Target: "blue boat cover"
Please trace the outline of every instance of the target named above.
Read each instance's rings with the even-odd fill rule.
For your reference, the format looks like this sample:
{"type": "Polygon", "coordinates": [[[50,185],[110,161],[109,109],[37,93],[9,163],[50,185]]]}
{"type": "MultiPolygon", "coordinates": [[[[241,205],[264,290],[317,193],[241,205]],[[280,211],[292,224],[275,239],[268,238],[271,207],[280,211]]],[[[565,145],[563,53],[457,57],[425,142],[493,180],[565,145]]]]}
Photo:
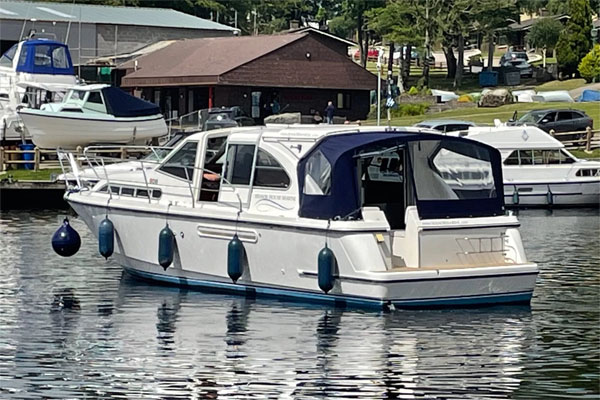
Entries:
{"type": "Polygon", "coordinates": [[[584,89],[578,101],[583,102],[589,102],[600,101],[600,90],[584,89]]]}
{"type": "Polygon", "coordinates": [[[69,51],[66,45],[57,41],[42,39],[34,39],[23,42],[16,71],[37,74],[66,75],[74,75],[74,70],[69,51]]]}
{"type": "Polygon", "coordinates": [[[117,117],[135,117],[148,116],[160,114],[160,110],[158,106],[153,103],[144,100],[131,95],[118,88],[110,86],[102,89],[102,90],[108,113],[117,117]]]}
{"type": "Polygon", "coordinates": [[[440,141],[445,148],[467,155],[471,150],[461,149],[465,147],[472,149],[480,154],[487,154],[492,167],[495,190],[495,197],[472,199],[465,198],[442,200],[427,200],[417,199],[417,207],[421,219],[500,215],[504,214],[504,198],[501,159],[499,151],[489,145],[462,138],[428,134],[427,133],[397,132],[365,133],[354,133],[325,136],[299,161],[297,169],[299,182],[300,217],[323,219],[343,219],[349,216],[356,216],[361,207],[359,181],[355,156],[359,151],[371,146],[382,146],[386,148],[404,145],[416,141],[440,141]],[[331,186],[328,194],[304,194],[305,175],[308,161],[319,150],[331,165],[331,186]],[[460,145],[468,142],[469,146],[460,145]]]}

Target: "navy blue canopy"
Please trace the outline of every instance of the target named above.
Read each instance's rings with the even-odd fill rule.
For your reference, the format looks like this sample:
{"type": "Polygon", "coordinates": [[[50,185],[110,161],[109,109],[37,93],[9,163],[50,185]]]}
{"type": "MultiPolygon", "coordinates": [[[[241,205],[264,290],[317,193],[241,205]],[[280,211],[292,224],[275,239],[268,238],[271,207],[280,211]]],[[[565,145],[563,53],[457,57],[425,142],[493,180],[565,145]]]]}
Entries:
{"type": "MultiPolygon", "coordinates": [[[[437,200],[417,199],[417,207],[421,219],[453,217],[499,215],[504,212],[504,200],[500,152],[492,147],[482,143],[462,138],[430,134],[395,131],[397,132],[353,133],[325,136],[299,161],[298,166],[300,209],[298,214],[302,217],[324,219],[344,218],[350,216],[358,216],[361,205],[358,171],[355,156],[362,150],[376,148],[391,148],[404,145],[410,153],[410,146],[406,146],[409,142],[424,141],[437,141],[443,144],[444,148],[469,156],[472,150],[462,149],[461,143],[469,142],[468,148],[480,148],[485,155],[483,159],[491,163],[495,190],[494,195],[489,198],[468,199],[464,198],[437,200]],[[325,194],[306,194],[304,188],[308,162],[316,152],[320,152],[331,165],[331,175],[330,186],[325,194]]],[[[415,182],[411,179],[414,188],[415,182]]]]}
{"type": "Polygon", "coordinates": [[[16,69],[16,71],[37,74],[68,75],[74,75],[74,70],[69,51],[66,45],[57,41],[42,39],[34,39],[23,42],[16,69]]]}
{"type": "Polygon", "coordinates": [[[102,90],[108,113],[117,117],[133,117],[148,116],[160,114],[160,110],[158,106],[153,103],[144,100],[131,95],[118,88],[110,86],[102,89],[102,90]]]}

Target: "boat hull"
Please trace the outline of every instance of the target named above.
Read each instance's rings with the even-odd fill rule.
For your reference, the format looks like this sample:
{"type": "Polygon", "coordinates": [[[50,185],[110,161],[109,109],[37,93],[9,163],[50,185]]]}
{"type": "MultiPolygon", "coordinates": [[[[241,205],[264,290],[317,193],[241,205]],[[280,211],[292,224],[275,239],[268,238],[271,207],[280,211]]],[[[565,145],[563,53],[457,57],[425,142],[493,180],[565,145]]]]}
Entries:
{"type": "Polygon", "coordinates": [[[526,207],[531,206],[536,207],[565,206],[585,206],[598,207],[600,204],[600,178],[595,180],[564,182],[520,182],[504,183],[505,204],[509,207],[526,207]]]}
{"type": "Polygon", "coordinates": [[[20,115],[34,143],[41,148],[56,148],[71,149],[80,146],[84,147],[91,144],[132,144],[143,143],[154,137],[164,136],[167,132],[167,126],[161,115],[132,118],[117,118],[112,116],[94,118],[81,115],[50,115],[42,110],[21,110],[20,115]]]}
{"type": "MultiPolygon", "coordinates": [[[[128,209],[111,208],[108,215],[115,227],[115,259],[132,275],[161,283],[202,288],[252,296],[261,295],[287,299],[383,309],[391,307],[432,307],[527,303],[531,300],[538,270],[536,264],[505,265],[443,269],[425,269],[417,268],[401,271],[361,271],[354,268],[358,260],[352,257],[352,249],[344,245],[374,237],[372,232],[329,233],[329,246],[336,256],[338,272],[333,289],[326,294],[319,289],[317,271],[317,255],[324,245],[325,230],[315,229],[300,229],[288,226],[247,222],[223,221],[216,223],[214,218],[178,216],[172,206],[167,222],[175,235],[176,248],[173,264],[165,270],[158,263],[158,235],[165,225],[165,219],[156,214],[128,209]],[[234,232],[239,232],[247,258],[247,265],[241,278],[234,284],[227,274],[227,248],[234,232]]],[[[70,199],[70,204],[96,236],[100,222],[105,218],[107,211],[105,207],[77,202],[70,199]]],[[[374,250],[367,245],[360,249],[364,257],[375,265],[380,254],[376,244],[374,250]]]]}

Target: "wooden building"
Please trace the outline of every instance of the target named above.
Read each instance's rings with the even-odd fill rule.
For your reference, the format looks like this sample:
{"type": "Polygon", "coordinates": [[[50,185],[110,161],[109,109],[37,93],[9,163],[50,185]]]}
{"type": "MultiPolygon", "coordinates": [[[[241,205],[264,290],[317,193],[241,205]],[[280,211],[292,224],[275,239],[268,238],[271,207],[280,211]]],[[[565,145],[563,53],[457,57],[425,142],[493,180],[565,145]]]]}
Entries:
{"type": "Polygon", "coordinates": [[[239,106],[249,115],[259,122],[266,116],[271,114],[271,104],[279,105],[281,112],[322,113],[328,102],[332,100],[337,109],[335,114],[353,120],[366,118],[370,105],[370,91],[376,89],[377,81],[376,76],[357,65],[347,56],[347,49],[351,42],[314,29],[305,29],[285,34],[233,37],[209,38],[182,40],[125,64],[120,67],[126,70],[120,86],[132,90],[146,99],[158,103],[167,117],[177,117],[206,107],[239,106]]]}

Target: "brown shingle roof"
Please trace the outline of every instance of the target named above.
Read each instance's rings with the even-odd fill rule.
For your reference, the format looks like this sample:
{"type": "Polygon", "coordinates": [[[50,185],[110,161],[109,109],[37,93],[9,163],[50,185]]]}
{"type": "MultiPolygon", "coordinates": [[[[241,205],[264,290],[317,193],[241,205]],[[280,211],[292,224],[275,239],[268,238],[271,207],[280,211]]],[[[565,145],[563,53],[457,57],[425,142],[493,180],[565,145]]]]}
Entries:
{"type": "MultiPolygon", "coordinates": [[[[141,84],[146,80],[151,79],[156,83],[156,78],[159,77],[164,80],[164,85],[178,83],[182,84],[189,83],[189,77],[198,77],[194,83],[217,83],[219,76],[225,73],[306,36],[307,33],[294,33],[283,35],[203,38],[197,39],[188,39],[176,42],[164,48],[142,57],[138,58],[138,70],[125,76],[122,83],[123,86],[135,86],[141,84]]],[[[133,68],[133,62],[129,62],[124,68],[133,68]]]]}

